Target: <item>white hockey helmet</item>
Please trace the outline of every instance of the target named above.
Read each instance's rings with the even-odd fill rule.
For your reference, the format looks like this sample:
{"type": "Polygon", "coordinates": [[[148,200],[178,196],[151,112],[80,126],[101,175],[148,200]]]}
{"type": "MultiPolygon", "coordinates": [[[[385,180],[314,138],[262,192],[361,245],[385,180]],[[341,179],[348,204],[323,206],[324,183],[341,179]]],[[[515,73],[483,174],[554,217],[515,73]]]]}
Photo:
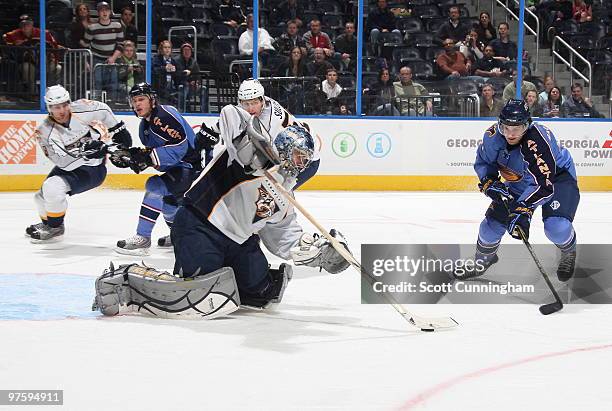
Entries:
{"type": "Polygon", "coordinates": [[[247,79],[241,83],[238,92],[238,101],[250,100],[258,98],[263,98],[265,95],[264,87],[262,85],[257,79],[247,79]]]}
{"type": "Polygon", "coordinates": [[[44,99],[45,99],[46,107],[49,112],[51,106],[71,101],[70,95],[68,91],[64,87],[60,85],[53,85],[55,86],[48,87],[46,91],[44,99]]]}

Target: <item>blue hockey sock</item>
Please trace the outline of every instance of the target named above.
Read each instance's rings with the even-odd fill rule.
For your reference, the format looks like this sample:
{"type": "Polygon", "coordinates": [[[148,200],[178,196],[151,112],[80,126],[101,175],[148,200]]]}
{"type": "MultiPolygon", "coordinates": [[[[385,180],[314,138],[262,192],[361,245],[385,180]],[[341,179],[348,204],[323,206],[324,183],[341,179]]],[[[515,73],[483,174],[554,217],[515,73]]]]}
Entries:
{"type": "Polygon", "coordinates": [[[544,220],[544,228],[545,234],[550,241],[552,242],[563,252],[573,251],[576,246],[576,235],[572,223],[567,219],[563,217],[549,217],[544,220]]]}

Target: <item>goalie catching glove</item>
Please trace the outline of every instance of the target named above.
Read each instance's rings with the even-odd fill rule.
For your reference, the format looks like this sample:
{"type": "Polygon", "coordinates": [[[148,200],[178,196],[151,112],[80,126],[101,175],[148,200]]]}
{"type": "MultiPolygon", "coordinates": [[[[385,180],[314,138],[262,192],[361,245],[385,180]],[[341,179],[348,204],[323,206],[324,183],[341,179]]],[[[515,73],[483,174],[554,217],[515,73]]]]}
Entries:
{"type": "MultiPolygon", "coordinates": [[[[349,267],[350,263],[341,255],[336,251],[329,240],[316,234],[312,235],[304,233],[300,240],[300,245],[290,250],[293,261],[297,265],[302,265],[324,269],[326,271],[332,274],[340,273],[349,267]]],[[[332,229],[329,234],[338,240],[343,247],[350,253],[346,240],[340,232],[332,229]]]]}

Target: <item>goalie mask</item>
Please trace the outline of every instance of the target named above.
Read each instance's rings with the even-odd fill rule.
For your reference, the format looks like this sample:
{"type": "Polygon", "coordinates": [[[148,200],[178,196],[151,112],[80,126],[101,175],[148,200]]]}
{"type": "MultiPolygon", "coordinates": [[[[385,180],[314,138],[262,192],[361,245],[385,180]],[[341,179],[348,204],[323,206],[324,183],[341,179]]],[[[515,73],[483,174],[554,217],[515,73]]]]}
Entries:
{"type": "Polygon", "coordinates": [[[281,167],[291,175],[295,177],[310,165],[314,152],[314,139],[306,129],[297,125],[291,125],[278,134],[273,142],[281,160],[281,167]]]}

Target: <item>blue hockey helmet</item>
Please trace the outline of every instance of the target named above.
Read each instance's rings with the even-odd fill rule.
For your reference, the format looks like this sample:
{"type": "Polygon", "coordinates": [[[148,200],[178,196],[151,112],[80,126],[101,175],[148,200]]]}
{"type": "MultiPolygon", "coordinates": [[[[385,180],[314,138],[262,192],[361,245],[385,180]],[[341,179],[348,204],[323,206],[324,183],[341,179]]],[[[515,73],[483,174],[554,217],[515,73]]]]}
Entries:
{"type": "Polygon", "coordinates": [[[314,139],[306,129],[299,125],[295,124],[287,127],[277,135],[274,141],[275,148],[277,149],[281,162],[281,167],[295,177],[301,172],[308,167],[314,154],[314,139]]]}
{"type": "Polygon", "coordinates": [[[531,123],[531,117],[528,105],[526,101],[514,99],[510,99],[503,107],[499,116],[499,120],[500,124],[512,126],[521,125],[527,125],[531,123]]]}

